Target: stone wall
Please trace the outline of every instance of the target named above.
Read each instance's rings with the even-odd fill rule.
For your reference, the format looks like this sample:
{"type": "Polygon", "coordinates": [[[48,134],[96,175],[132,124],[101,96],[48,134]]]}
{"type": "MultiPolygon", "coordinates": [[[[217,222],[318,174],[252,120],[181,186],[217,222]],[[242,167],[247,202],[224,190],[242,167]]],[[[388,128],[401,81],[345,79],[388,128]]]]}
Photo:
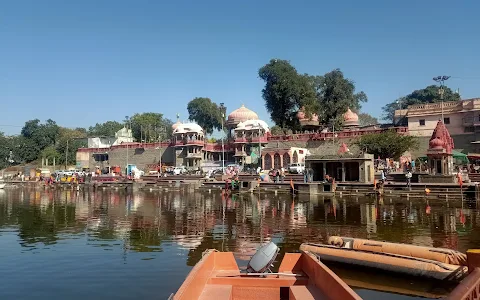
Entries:
{"type": "MultiPolygon", "coordinates": [[[[160,149],[148,148],[149,149],[137,148],[117,148],[108,151],[109,157],[109,162],[98,162],[94,160],[93,153],[89,152],[89,168],[94,169],[96,165],[102,167],[113,166],[120,166],[123,171],[127,164],[135,164],[140,170],[146,170],[148,165],[157,164],[159,161],[160,153],[160,149]],[[127,152],[128,154],[128,161],[127,159],[127,152]]],[[[170,165],[174,165],[174,148],[171,147],[167,148],[162,148],[162,163],[170,165]]]]}

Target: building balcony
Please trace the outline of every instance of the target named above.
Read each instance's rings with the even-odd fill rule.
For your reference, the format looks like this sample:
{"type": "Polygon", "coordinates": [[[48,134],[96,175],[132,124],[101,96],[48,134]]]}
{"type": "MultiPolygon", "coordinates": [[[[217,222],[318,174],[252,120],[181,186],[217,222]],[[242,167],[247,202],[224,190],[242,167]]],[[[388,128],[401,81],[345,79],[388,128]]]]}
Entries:
{"type": "Polygon", "coordinates": [[[196,153],[187,153],[187,158],[192,158],[199,159],[203,158],[203,154],[200,152],[196,153]]]}
{"type": "Polygon", "coordinates": [[[266,136],[262,136],[260,137],[253,137],[249,140],[253,143],[268,143],[268,138],[266,136]]]}
{"type": "Polygon", "coordinates": [[[246,157],[247,155],[245,151],[237,151],[239,150],[235,151],[235,155],[233,156],[238,157],[246,157]]]}
{"type": "Polygon", "coordinates": [[[234,141],[234,143],[247,143],[247,138],[245,137],[236,137],[234,141]]]}
{"type": "Polygon", "coordinates": [[[178,140],[175,142],[175,146],[189,146],[191,145],[204,146],[205,142],[202,140],[178,140]]]}

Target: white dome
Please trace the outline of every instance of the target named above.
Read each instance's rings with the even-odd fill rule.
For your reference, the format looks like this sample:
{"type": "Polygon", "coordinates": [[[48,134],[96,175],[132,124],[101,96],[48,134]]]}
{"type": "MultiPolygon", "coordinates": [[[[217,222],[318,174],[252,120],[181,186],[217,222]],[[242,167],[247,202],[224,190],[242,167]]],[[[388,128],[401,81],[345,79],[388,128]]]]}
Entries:
{"type": "Polygon", "coordinates": [[[174,134],[181,133],[193,132],[196,133],[202,133],[203,135],[203,129],[198,124],[194,123],[185,123],[183,124],[179,124],[175,129],[173,132],[174,134]]]}
{"type": "Polygon", "coordinates": [[[255,130],[262,129],[266,132],[269,132],[270,130],[268,124],[262,120],[248,120],[238,124],[235,130],[255,130]]]}

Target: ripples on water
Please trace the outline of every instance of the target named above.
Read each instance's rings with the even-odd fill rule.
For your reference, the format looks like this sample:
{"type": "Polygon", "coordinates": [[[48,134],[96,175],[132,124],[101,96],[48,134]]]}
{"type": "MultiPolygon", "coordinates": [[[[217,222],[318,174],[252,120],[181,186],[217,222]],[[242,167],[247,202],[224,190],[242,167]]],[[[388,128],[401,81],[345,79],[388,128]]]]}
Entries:
{"type": "MultiPolygon", "coordinates": [[[[302,242],[322,241],[332,234],[456,249],[461,251],[480,246],[479,223],[479,210],[443,201],[433,202],[362,198],[339,199],[309,198],[294,199],[290,196],[249,195],[224,198],[219,194],[183,191],[171,192],[139,192],[132,195],[125,192],[107,190],[91,193],[68,191],[43,191],[31,189],[0,190],[0,276],[1,280],[0,299],[108,299],[141,299],[146,298],[165,299],[180,286],[189,271],[199,260],[206,249],[215,248],[222,251],[233,251],[242,267],[262,242],[273,241],[281,247],[282,253],[296,251],[302,242]]],[[[360,290],[362,296],[385,298],[382,294],[366,294],[360,290]]]]}

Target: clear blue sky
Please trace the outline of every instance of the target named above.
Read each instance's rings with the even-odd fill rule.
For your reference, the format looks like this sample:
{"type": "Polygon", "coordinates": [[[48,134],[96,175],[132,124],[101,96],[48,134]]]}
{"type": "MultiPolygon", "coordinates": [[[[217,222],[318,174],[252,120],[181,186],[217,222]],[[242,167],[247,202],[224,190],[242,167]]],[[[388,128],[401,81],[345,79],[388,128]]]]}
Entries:
{"type": "Polygon", "coordinates": [[[480,24],[478,17],[480,2],[471,0],[449,1],[440,0],[370,1],[225,1],[154,1],[88,0],[76,1],[54,0],[2,1],[0,5],[0,89],[1,113],[0,130],[11,134],[19,132],[21,128],[4,125],[23,125],[26,120],[37,118],[44,120],[51,118],[66,127],[87,127],[97,122],[120,120],[136,112],[161,112],[174,121],[177,112],[186,120],[186,105],[193,97],[204,96],[226,104],[229,112],[243,104],[258,112],[261,118],[269,120],[261,96],[262,82],[258,77],[258,69],[272,58],[288,59],[302,73],[323,74],[337,67],[357,83],[357,89],[365,91],[369,99],[363,110],[379,117],[384,104],[412,91],[433,83],[431,78],[438,75],[452,75],[447,85],[453,89],[460,88],[462,98],[480,97],[480,24]]]}

